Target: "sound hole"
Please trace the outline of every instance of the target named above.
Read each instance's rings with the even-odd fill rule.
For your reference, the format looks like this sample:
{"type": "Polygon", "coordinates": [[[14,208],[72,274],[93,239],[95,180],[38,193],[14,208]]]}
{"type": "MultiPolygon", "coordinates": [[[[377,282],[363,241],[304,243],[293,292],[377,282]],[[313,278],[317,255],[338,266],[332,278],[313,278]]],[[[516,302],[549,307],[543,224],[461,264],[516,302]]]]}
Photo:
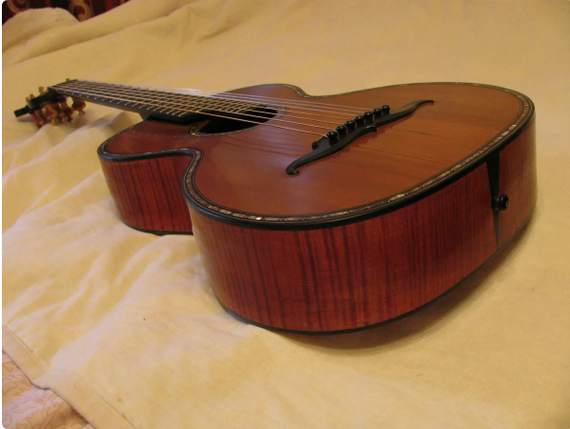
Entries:
{"type": "MultiPolygon", "coordinates": [[[[235,113],[223,113],[224,118],[216,116],[208,116],[207,113],[202,114],[195,124],[197,125],[188,131],[193,134],[217,134],[238,131],[250,128],[266,122],[277,114],[277,111],[269,108],[256,108],[245,112],[235,113]]],[[[215,112],[217,116],[222,114],[215,112]]]]}

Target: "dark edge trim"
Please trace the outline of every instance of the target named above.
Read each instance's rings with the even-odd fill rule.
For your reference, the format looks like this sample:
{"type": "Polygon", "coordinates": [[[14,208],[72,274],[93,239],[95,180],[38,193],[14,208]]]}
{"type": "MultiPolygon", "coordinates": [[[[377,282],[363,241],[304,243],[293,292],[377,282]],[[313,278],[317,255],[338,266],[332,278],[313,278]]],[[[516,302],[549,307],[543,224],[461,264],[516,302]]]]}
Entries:
{"type": "Polygon", "coordinates": [[[158,236],[169,235],[185,235],[190,236],[194,235],[193,232],[170,231],[168,231],[148,230],[140,228],[131,225],[121,219],[121,220],[124,224],[130,228],[140,232],[153,234],[158,236]]]}
{"type": "Polygon", "coordinates": [[[332,331],[312,331],[292,330],[284,328],[278,328],[256,322],[241,316],[225,306],[217,299],[222,308],[238,320],[279,334],[291,334],[307,336],[329,336],[347,334],[373,329],[401,320],[418,312],[438,301],[458,288],[466,281],[473,276],[484,267],[508,246],[522,231],[529,222],[532,217],[534,210],[534,206],[530,213],[520,226],[505,243],[480,265],[454,285],[439,295],[419,307],[393,318],[380,322],[360,327],[348,329],[332,331]]]}

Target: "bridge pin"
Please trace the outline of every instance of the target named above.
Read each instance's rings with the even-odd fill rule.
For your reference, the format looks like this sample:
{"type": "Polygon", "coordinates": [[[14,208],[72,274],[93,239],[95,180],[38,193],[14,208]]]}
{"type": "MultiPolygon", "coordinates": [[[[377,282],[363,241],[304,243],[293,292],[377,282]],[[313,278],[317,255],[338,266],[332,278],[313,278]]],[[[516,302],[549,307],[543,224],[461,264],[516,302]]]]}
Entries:
{"type": "Polygon", "coordinates": [[[349,120],[344,124],[349,131],[353,131],[356,127],[356,125],[355,121],[351,120],[349,120]]]}
{"type": "Polygon", "coordinates": [[[339,135],[339,136],[343,136],[347,134],[347,127],[344,125],[340,125],[336,127],[336,130],[339,135]]]}

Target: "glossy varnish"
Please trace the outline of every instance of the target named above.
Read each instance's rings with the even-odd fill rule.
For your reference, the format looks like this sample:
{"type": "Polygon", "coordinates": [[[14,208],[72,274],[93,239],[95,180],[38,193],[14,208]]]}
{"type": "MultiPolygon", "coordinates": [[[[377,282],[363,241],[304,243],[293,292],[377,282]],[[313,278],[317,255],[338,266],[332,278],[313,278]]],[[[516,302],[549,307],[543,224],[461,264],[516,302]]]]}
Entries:
{"type": "Polygon", "coordinates": [[[113,161],[106,159],[101,159],[102,168],[121,219],[128,225],[134,228],[159,234],[174,233],[192,233],[192,225],[189,213],[180,186],[185,171],[189,161],[189,156],[174,156],[158,157],[142,159],[124,159],[120,161],[113,161]]]}
{"type": "MultiPolygon", "coordinates": [[[[452,287],[482,264],[519,230],[537,201],[533,103],[517,92],[481,85],[425,84],[397,86],[320,98],[311,97],[292,86],[266,85],[237,91],[287,99],[372,107],[384,104],[398,107],[419,99],[433,99],[435,104],[421,106],[414,114],[365,136],[337,154],[301,168],[298,176],[285,175],[287,164],[310,151],[315,136],[264,126],[219,134],[190,134],[188,126],[148,120],[112,138],[99,149],[106,178],[123,220],[132,227],[155,232],[189,232],[193,229],[204,255],[204,263],[214,292],[224,307],[258,324],[295,331],[324,332],[354,329],[388,320],[419,307],[452,287]],[[505,211],[493,210],[494,189],[510,197],[510,207],[505,211]],[[180,190],[181,184],[190,212],[190,217],[180,190]],[[491,158],[498,171],[490,167],[491,158]]],[[[291,120],[291,109],[282,108],[277,117],[291,120]]]]}
{"type": "MultiPolygon", "coordinates": [[[[240,227],[216,221],[192,210],[196,236],[204,252],[204,260],[216,295],[225,307],[248,319],[264,325],[291,330],[316,332],[346,330],[375,324],[406,313],[430,301],[452,287],[486,261],[506,241],[503,237],[498,244],[495,231],[486,166],[484,164],[440,191],[399,210],[359,222],[330,228],[296,231],[275,231],[240,227]]],[[[524,199],[524,205],[516,207],[523,212],[514,216],[507,216],[508,210],[499,214],[501,227],[512,232],[528,217],[536,199],[536,188],[531,186],[518,192],[515,201],[524,199]]],[[[513,151],[521,151],[530,139],[527,133],[512,145],[513,151]]],[[[535,167],[531,164],[519,164],[516,168],[531,178],[535,167]]]]}

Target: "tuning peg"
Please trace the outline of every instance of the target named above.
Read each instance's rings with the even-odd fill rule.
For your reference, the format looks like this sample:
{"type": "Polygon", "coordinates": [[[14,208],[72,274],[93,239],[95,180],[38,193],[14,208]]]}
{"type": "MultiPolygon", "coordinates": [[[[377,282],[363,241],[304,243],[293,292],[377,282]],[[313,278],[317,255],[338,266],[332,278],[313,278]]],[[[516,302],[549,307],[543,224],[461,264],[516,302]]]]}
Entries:
{"type": "Polygon", "coordinates": [[[49,102],[47,102],[44,106],[45,115],[46,119],[50,121],[55,125],[58,121],[58,116],[59,118],[58,112],[53,104],[49,102]]]}
{"type": "MultiPolygon", "coordinates": [[[[57,119],[54,117],[51,119],[53,124],[56,121],[60,122],[64,122],[65,120],[70,121],[72,120],[73,112],[72,108],[68,106],[66,97],[62,96],[56,100],[52,103],[46,103],[46,107],[49,104],[48,108],[50,117],[53,116],[53,111],[57,112],[57,119]]],[[[45,94],[48,92],[45,87],[41,86],[37,89],[41,95],[45,94]]]]}
{"type": "Polygon", "coordinates": [[[58,116],[56,121],[61,123],[63,122],[67,119],[63,109],[59,101],[55,101],[57,102],[53,102],[52,105],[56,111],[58,116]]]}
{"type": "Polygon", "coordinates": [[[41,109],[36,109],[38,110],[31,111],[30,113],[35,122],[39,129],[40,128],[47,122],[47,120],[41,109]]]}
{"type": "Polygon", "coordinates": [[[30,112],[30,115],[34,121],[34,122],[38,128],[41,128],[45,123],[44,121],[43,125],[40,120],[37,118],[36,113],[36,112],[30,112]]]}
{"type": "Polygon", "coordinates": [[[73,101],[71,108],[76,111],[77,111],[79,115],[83,115],[84,114],[84,110],[86,106],[86,103],[82,100],[79,99],[75,97],[71,97],[73,101]]]}
{"type": "Polygon", "coordinates": [[[29,113],[38,128],[41,128],[46,122],[47,121],[41,109],[37,109],[33,110],[29,109],[29,113]]]}
{"type": "Polygon", "coordinates": [[[62,123],[68,119],[66,115],[65,114],[64,110],[59,102],[57,102],[53,104],[58,113],[58,122],[62,123]]]}
{"type": "Polygon", "coordinates": [[[67,119],[69,121],[73,120],[72,119],[73,113],[72,107],[71,109],[68,104],[66,99],[64,98],[63,100],[59,102],[59,104],[64,115],[67,119]]]}

